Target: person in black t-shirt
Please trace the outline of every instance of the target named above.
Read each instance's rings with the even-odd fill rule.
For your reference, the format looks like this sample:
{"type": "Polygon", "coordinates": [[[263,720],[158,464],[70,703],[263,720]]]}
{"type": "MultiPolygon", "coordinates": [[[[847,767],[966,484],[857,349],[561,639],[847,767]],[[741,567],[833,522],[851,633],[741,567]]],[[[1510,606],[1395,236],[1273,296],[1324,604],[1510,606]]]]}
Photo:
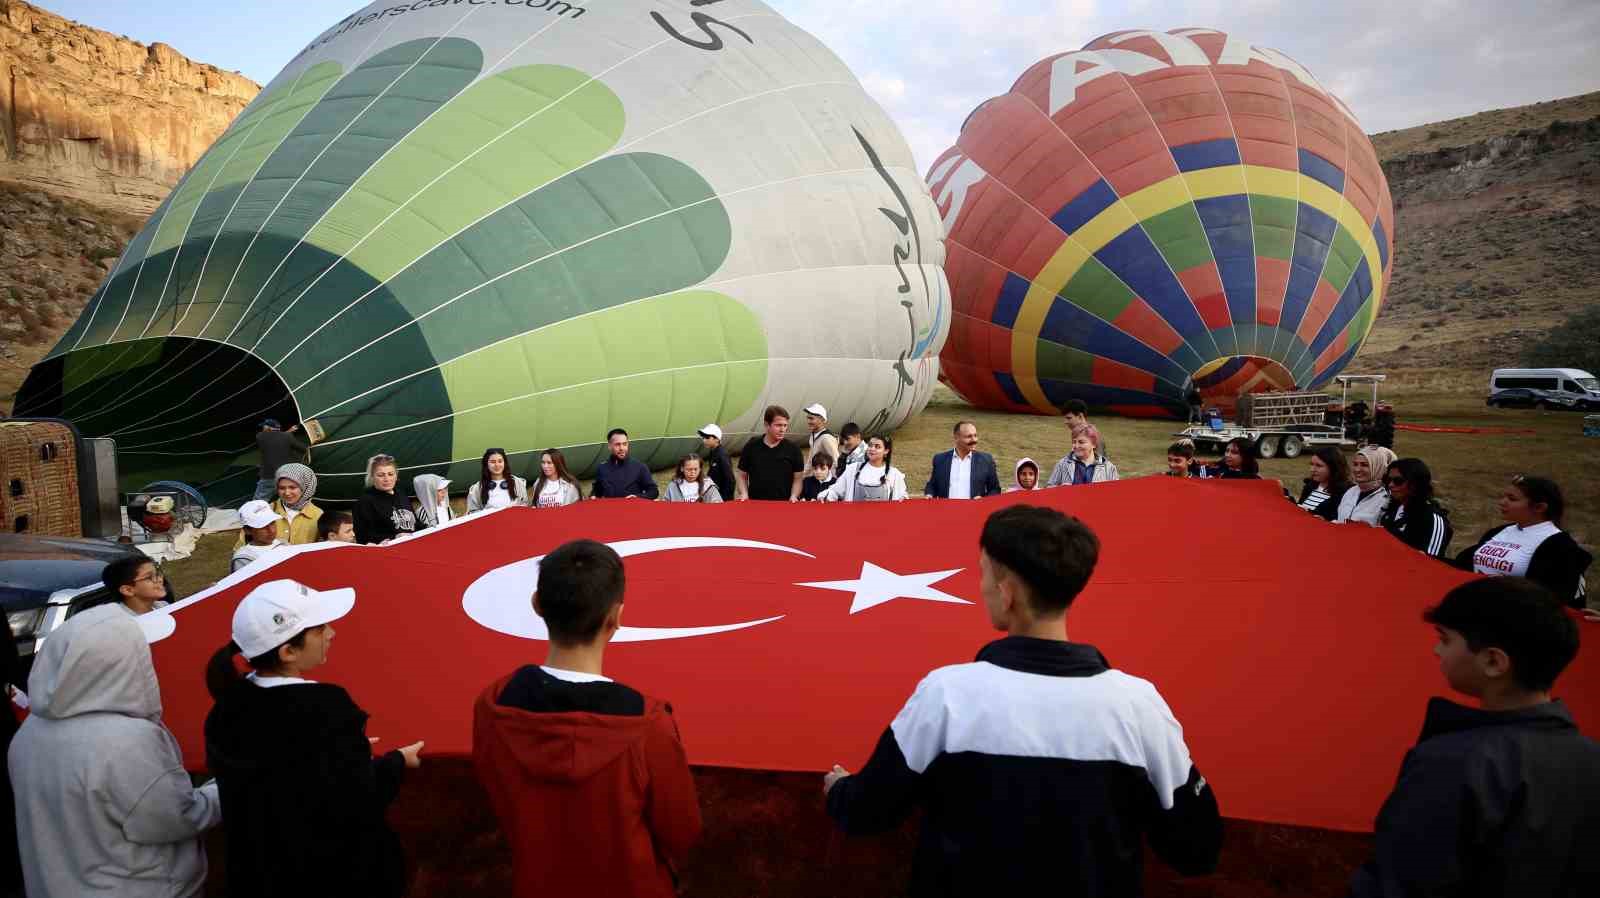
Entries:
{"type": "Polygon", "coordinates": [[[766,430],[762,439],[748,442],[741,453],[738,465],[739,492],[738,500],[798,501],[805,469],[804,458],[799,447],[786,441],[790,415],[782,406],[772,405],[764,411],[766,430]]]}

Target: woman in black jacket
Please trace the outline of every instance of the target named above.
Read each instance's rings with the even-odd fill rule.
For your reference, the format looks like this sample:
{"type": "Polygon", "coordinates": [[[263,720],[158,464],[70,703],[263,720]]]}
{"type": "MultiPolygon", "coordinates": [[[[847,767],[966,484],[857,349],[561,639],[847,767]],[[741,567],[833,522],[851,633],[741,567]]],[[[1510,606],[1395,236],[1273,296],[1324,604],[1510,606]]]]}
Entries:
{"type": "Polygon", "coordinates": [[[1541,583],[1571,607],[1582,609],[1585,605],[1584,573],[1593,561],[1592,554],[1580,547],[1570,534],[1560,528],[1564,511],[1564,497],[1558,484],[1548,478],[1518,475],[1507,486],[1497,505],[1507,524],[1488,530],[1479,541],[1456,556],[1455,566],[1489,576],[1520,576],[1541,583]]]}
{"type": "Polygon", "coordinates": [[[331,624],[353,608],[354,590],[315,591],[289,579],[259,585],[241,603],[233,618],[232,641],[216,652],[206,670],[207,686],[216,702],[204,725],[208,767],[217,778],[223,809],[223,826],[227,841],[226,892],[231,898],[368,896],[396,898],[407,891],[403,848],[385,820],[385,810],[396,795],[405,770],[420,766],[421,741],[374,758],[365,729],[367,716],[341,687],[307,680],[302,675],[324,662],[335,633],[331,624]],[[242,677],[234,662],[242,655],[252,672],[242,677]]]}
{"type": "Polygon", "coordinates": [[[1401,458],[1392,463],[1385,473],[1384,482],[1390,493],[1390,502],[1380,518],[1380,524],[1404,543],[1437,558],[1444,558],[1453,533],[1447,511],[1435,499],[1430,469],[1418,458],[1401,458]]]}
{"type": "Polygon", "coordinates": [[[356,542],[364,544],[380,544],[388,542],[400,535],[414,532],[417,528],[417,520],[408,497],[396,494],[395,489],[398,477],[395,459],[391,455],[379,454],[369,459],[365,481],[367,489],[357,500],[353,514],[356,542]]]}

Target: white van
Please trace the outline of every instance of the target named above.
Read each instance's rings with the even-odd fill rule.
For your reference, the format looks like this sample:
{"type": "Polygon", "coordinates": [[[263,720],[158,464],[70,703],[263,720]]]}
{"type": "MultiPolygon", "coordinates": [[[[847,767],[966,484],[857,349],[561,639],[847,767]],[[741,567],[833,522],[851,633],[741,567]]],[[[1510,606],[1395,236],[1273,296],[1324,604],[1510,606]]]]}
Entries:
{"type": "Polygon", "coordinates": [[[1515,369],[1495,369],[1492,375],[1487,403],[1491,406],[1536,406],[1542,408],[1562,408],[1579,409],[1600,408],[1600,382],[1591,374],[1580,369],[1560,368],[1515,369]]]}

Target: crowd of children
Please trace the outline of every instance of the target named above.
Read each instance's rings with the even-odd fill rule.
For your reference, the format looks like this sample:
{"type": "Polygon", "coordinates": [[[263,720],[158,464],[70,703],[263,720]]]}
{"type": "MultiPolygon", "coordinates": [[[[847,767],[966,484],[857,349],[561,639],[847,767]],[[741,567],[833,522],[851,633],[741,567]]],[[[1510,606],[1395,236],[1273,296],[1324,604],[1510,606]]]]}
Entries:
{"type": "MultiPolygon", "coordinates": [[[[421,741],[374,755],[360,704],[340,686],[313,680],[356,598],[351,589],[320,591],[283,578],[256,585],[235,607],[229,637],[203,672],[214,702],[204,727],[209,782],[194,786],[162,718],[159,686],[137,615],[154,607],[156,567],[141,561],[107,567],[120,602],[74,615],[44,646],[29,682],[33,711],[15,734],[9,754],[21,868],[29,896],[183,896],[200,894],[208,871],[199,835],[220,824],[227,843],[226,891],[231,896],[401,896],[407,889],[404,849],[385,817],[409,770],[423,764],[421,741]]],[[[854,773],[836,765],[822,779],[825,811],[846,835],[881,832],[917,814],[922,832],[911,866],[912,895],[1025,894],[1040,889],[1087,896],[1138,895],[1144,844],[1181,874],[1204,874],[1216,866],[1224,835],[1218,800],[1156,685],[1115,669],[1093,645],[1069,641],[1065,619],[1098,564],[1100,541],[1085,523],[1053,509],[1013,504],[988,515],[976,551],[983,607],[999,637],[973,659],[929,672],[885,729],[864,768],[854,773]]],[[[1600,745],[1581,734],[1551,688],[1578,651],[1578,626],[1550,590],[1525,574],[1540,549],[1528,545],[1555,509],[1547,486],[1523,477],[1502,499],[1509,523],[1488,535],[1474,556],[1503,562],[1502,577],[1476,579],[1451,591],[1426,613],[1444,683],[1474,704],[1431,699],[1423,729],[1376,821],[1374,854],[1351,879],[1350,895],[1581,895],[1600,891],[1600,745]]],[[[669,702],[606,675],[605,652],[620,623],[627,586],[623,559],[603,543],[577,539],[545,555],[529,602],[549,632],[547,655],[485,685],[473,708],[473,762],[510,847],[514,897],[563,894],[674,896],[702,828],[700,803],[669,702]]]]}

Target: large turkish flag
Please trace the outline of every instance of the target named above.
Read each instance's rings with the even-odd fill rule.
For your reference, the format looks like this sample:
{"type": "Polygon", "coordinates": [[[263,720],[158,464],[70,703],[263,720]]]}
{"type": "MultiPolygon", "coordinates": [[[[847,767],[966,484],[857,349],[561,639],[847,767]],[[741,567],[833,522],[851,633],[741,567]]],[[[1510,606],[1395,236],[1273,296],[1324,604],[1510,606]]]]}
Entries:
{"type": "MultiPolygon", "coordinates": [[[[143,621],[168,635],[153,647],[168,719],[194,768],[204,764],[202,724],[211,703],[202,683],[205,660],[225,641],[235,604],[255,584],[287,576],[317,588],[355,587],[355,610],[338,624],[330,662],[313,676],[343,685],[372,716],[368,731],[389,748],[425,738],[430,753],[469,754],[472,701],[485,684],[520,665],[544,660],[543,628],[529,605],[538,557],[573,537],[603,540],[624,554],[628,583],[623,629],[605,656],[606,674],[673,703],[691,763],[748,768],[823,771],[835,762],[857,766],[922,676],[933,667],[968,661],[994,633],[980,601],[976,542],[988,513],[1021,501],[1053,506],[1083,518],[1104,544],[1095,576],[1067,615],[1070,638],[1098,646],[1115,667],[1155,682],[1182,724],[1193,755],[1230,817],[1353,830],[1367,830],[1419,728],[1427,697],[1446,693],[1420,612],[1467,577],[1369,527],[1328,525],[1286,502],[1274,483],[1150,478],[976,500],[836,505],[756,503],[692,505],[610,500],[550,510],[514,509],[478,515],[386,547],[317,545],[260,564],[143,621]]],[[[1590,646],[1558,684],[1581,727],[1600,731],[1600,662],[1590,646]]]]}

